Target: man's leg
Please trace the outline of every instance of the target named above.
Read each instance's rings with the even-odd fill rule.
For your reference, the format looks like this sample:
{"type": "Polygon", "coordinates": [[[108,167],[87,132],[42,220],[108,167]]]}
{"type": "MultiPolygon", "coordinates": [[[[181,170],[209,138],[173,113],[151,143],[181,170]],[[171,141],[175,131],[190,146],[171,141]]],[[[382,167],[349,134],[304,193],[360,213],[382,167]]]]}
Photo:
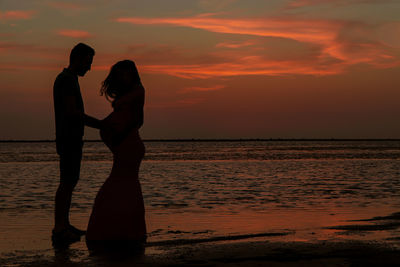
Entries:
{"type": "Polygon", "coordinates": [[[61,181],[57,190],[55,198],[55,222],[54,231],[59,232],[68,228],[70,224],[69,219],[69,213],[73,191],[75,187],[76,183],[65,182],[61,181]]]}
{"type": "Polygon", "coordinates": [[[62,145],[60,151],[58,151],[60,156],[60,183],[55,196],[55,223],[53,231],[53,241],[74,241],[86,232],[81,231],[70,225],[69,218],[69,214],[72,196],[73,191],[79,179],[80,170],[82,154],[82,142],[69,142],[62,145]]]}

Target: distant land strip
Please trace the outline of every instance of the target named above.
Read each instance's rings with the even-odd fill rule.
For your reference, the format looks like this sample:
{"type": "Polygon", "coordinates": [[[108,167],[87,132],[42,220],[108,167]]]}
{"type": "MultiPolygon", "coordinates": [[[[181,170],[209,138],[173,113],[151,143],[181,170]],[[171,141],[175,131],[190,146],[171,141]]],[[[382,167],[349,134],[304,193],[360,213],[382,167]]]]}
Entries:
{"type": "MultiPolygon", "coordinates": [[[[143,139],[144,142],[246,142],[269,141],[326,141],[400,141],[400,138],[260,138],[226,139],[196,139],[143,139]]],[[[0,143],[44,143],[55,142],[55,140],[0,140],[0,143]]],[[[102,142],[102,140],[84,140],[84,142],[102,142]]]]}

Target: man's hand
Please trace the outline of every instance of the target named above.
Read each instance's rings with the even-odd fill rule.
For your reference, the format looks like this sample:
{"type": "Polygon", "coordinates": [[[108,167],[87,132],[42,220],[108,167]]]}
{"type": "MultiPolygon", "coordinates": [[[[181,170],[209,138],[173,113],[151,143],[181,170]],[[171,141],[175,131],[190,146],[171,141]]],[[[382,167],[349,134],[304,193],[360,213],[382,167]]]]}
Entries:
{"type": "Polygon", "coordinates": [[[86,114],[84,114],[84,123],[86,126],[98,129],[101,129],[102,125],[102,121],[90,116],[86,114]]]}

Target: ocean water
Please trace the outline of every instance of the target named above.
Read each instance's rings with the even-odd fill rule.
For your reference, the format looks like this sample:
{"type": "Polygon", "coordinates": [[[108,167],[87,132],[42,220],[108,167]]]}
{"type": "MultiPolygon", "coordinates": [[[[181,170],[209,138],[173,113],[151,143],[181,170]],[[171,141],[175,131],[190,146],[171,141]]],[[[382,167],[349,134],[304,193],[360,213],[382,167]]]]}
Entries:
{"type": "MultiPolygon", "coordinates": [[[[286,239],[308,241],[326,239],[349,238],[325,227],[349,223],[351,220],[366,219],[376,216],[382,216],[400,211],[400,141],[289,141],[177,142],[145,142],[146,156],[141,166],[140,177],[145,203],[149,243],[170,240],[222,237],[241,235],[288,232],[286,239]]],[[[24,143],[0,143],[0,253],[24,250],[47,249],[51,247],[50,237],[53,221],[54,196],[58,183],[58,159],[53,142],[28,142],[24,143]]],[[[112,153],[100,142],[86,142],[80,180],[73,196],[71,214],[71,222],[82,229],[86,227],[96,193],[109,174],[112,163],[112,153]]],[[[363,233],[356,238],[373,240],[379,237],[379,233],[363,233]]],[[[400,235],[399,231],[385,232],[385,238],[400,235]]]]}

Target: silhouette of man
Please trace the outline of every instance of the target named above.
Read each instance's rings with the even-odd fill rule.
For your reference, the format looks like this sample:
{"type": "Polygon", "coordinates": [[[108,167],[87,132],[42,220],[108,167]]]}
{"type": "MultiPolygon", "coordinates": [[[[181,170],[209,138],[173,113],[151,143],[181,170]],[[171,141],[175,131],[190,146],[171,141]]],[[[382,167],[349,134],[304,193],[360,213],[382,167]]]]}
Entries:
{"type": "Polygon", "coordinates": [[[93,48],[83,43],[79,43],[71,50],[69,64],[57,77],[54,83],[53,91],[56,131],[56,147],[60,162],[60,183],[55,196],[55,224],[52,233],[52,239],[53,243],[69,243],[80,240],[80,236],[84,235],[85,231],[80,230],[71,225],[69,221],[69,212],[71,203],[72,193],[79,179],[82,154],[84,126],[100,129],[100,120],[94,118],[84,113],[84,107],[78,80],[78,76],[82,77],[90,70],[95,52],[93,48]]]}

